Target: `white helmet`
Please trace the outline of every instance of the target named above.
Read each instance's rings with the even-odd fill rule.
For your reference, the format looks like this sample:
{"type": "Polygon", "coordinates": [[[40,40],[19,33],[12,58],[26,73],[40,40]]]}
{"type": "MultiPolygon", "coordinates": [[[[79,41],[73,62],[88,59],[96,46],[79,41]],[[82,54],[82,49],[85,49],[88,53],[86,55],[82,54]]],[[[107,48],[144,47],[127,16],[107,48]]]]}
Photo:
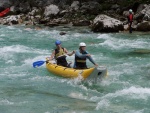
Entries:
{"type": "Polygon", "coordinates": [[[133,12],[132,8],[131,10],[130,8],[129,12],[133,12]]]}
{"type": "Polygon", "coordinates": [[[83,42],[82,41],[79,45],[80,47],[85,46],[87,45],[83,42]]]}

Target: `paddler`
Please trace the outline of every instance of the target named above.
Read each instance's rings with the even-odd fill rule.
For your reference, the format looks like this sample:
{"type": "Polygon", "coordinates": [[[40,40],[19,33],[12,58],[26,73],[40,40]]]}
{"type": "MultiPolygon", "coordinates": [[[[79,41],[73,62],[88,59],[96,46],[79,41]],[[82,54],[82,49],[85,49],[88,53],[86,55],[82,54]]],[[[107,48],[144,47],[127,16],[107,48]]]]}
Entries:
{"type": "Polygon", "coordinates": [[[86,44],[83,42],[82,41],[79,45],[79,51],[78,49],[75,53],[75,57],[74,68],[79,69],[87,69],[88,68],[86,63],[86,59],[88,59],[96,66],[97,66],[99,65],[95,63],[91,56],[86,50],[86,44]]]}
{"type": "Polygon", "coordinates": [[[54,57],[57,63],[57,65],[64,66],[65,67],[69,67],[69,66],[66,59],[67,56],[66,55],[70,56],[74,54],[76,52],[74,51],[70,52],[72,53],[68,53],[68,50],[65,48],[61,46],[61,41],[57,40],[55,42],[56,48],[52,53],[49,60],[52,60],[54,57]]]}
{"type": "Polygon", "coordinates": [[[129,15],[127,16],[129,29],[129,33],[132,33],[132,28],[133,16],[133,12],[131,8],[129,11],[129,15]]]}

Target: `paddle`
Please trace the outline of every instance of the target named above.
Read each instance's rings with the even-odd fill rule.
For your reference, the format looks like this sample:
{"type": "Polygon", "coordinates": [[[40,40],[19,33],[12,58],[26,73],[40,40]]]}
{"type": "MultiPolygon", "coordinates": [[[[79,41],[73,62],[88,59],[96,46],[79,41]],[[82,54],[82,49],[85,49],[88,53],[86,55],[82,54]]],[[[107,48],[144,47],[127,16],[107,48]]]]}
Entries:
{"type": "MultiPolygon", "coordinates": [[[[43,65],[46,61],[35,61],[37,62],[33,62],[33,67],[35,68],[43,65]]],[[[54,59],[53,57],[52,61],[54,59]]]]}
{"type": "Polygon", "coordinates": [[[33,63],[33,67],[35,68],[43,65],[46,61],[37,61],[33,63]]]}

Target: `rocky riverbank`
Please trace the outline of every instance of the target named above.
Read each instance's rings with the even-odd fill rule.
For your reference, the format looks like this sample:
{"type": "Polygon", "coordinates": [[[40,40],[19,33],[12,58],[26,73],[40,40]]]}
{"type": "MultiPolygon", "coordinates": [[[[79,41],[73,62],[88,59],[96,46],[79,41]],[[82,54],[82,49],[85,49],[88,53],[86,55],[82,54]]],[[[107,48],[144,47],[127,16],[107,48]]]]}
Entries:
{"type": "Polygon", "coordinates": [[[130,0],[118,0],[119,1],[113,0],[92,0],[94,1],[88,0],[81,0],[77,1],[71,0],[15,0],[17,1],[11,0],[0,0],[0,11],[2,11],[7,8],[9,7],[10,8],[10,12],[6,15],[5,16],[0,18],[0,24],[7,25],[14,25],[18,24],[31,25],[37,25],[41,24],[49,27],[58,26],[64,24],[70,24],[73,26],[89,26],[93,32],[117,32],[121,31],[126,30],[128,29],[127,20],[128,11],[129,9],[133,9],[134,15],[134,19],[133,24],[132,26],[133,30],[140,31],[150,31],[150,6],[149,1],[145,1],[137,0],[138,1],[130,0]]]}

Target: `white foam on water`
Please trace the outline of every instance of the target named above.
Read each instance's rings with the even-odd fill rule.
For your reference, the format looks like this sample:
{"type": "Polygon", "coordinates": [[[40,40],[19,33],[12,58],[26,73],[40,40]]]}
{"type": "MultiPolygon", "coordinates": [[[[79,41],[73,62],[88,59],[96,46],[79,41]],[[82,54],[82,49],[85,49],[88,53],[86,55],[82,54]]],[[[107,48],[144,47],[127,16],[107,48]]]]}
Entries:
{"type": "Polygon", "coordinates": [[[106,108],[110,106],[110,101],[106,99],[104,99],[99,102],[98,103],[96,107],[96,110],[99,110],[99,108],[106,108]]]}
{"type": "Polygon", "coordinates": [[[146,48],[144,47],[149,48],[150,48],[150,46],[149,42],[142,39],[138,39],[136,40],[132,41],[134,42],[130,41],[129,46],[131,46],[133,48],[146,48]]]}
{"type": "Polygon", "coordinates": [[[4,41],[4,39],[2,38],[0,38],[0,41],[4,41]]]}
{"type": "Polygon", "coordinates": [[[38,33],[34,35],[39,37],[40,35],[40,37],[47,36],[47,35],[50,36],[53,34],[55,34],[56,32],[53,33],[53,32],[45,30],[40,30],[37,32],[38,33]]]}
{"type": "Polygon", "coordinates": [[[19,45],[13,45],[11,46],[5,46],[2,48],[0,48],[0,51],[3,53],[11,52],[20,53],[29,52],[29,51],[28,47],[23,46],[19,45]]]}
{"type": "Polygon", "coordinates": [[[8,26],[5,28],[12,29],[17,29],[13,26],[8,26]]]}
{"type": "Polygon", "coordinates": [[[108,34],[99,34],[97,38],[98,39],[110,39],[112,37],[108,34]]]}
{"type": "Polygon", "coordinates": [[[42,29],[44,30],[38,30],[37,34],[34,35],[37,36],[51,36],[49,37],[53,36],[57,36],[55,35],[59,36],[59,31],[55,30],[48,30],[42,29]]]}
{"type": "Polygon", "coordinates": [[[39,56],[38,56],[34,58],[25,59],[23,62],[25,63],[23,64],[31,65],[35,62],[40,61],[46,61],[46,59],[47,55],[41,55],[39,56]]]}
{"type": "Polygon", "coordinates": [[[102,36],[101,34],[98,39],[102,39],[106,39],[104,42],[99,44],[100,45],[106,47],[108,47],[112,50],[121,50],[125,48],[125,49],[128,48],[145,48],[150,47],[150,44],[147,42],[140,39],[135,40],[125,39],[115,38],[108,35],[103,34],[102,36]],[[103,38],[103,35],[104,35],[105,37],[106,38],[103,38]]]}
{"type": "Polygon", "coordinates": [[[13,102],[8,101],[10,100],[5,99],[4,100],[0,100],[0,105],[13,105],[15,103],[13,102]]]}
{"type": "Polygon", "coordinates": [[[25,28],[24,30],[29,31],[29,32],[33,30],[34,29],[29,28],[25,28]]]}
{"type": "Polygon", "coordinates": [[[8,60],[7,59],[6,64],[15,64],[15,61],[13,60],[8,60]]]}
{"type": "Polygon", "coordinates": [[[17,67],[6,70],[3,71],[5,78],[6,76],[11,78],[11,79],[15,78],[14,79],[18,77],[22,77],[27,76],[28,73],[26,72],[21,72],[21,70],[20,66],[18,67],[17,67]],[[20,72],[19,74],[17,73],[20,72]],[[19,69],[19,70],[18,71],[18,69],[19,69]]]}
{"type": "MultiPolygon", "coordinates": [[[[44,76],[45,77],[41,76],[33,76],[35,77],[30,77],[29,80],[36,81],[42,81],[49,80],[53,80],[53,78],[52,77],[44,76]]],[[[26,80],[27,80],[27,79],[26,78],[26,80]]]]}
{"type": "Polygon", "coordinates": [[[29,101],[16,102],[17,103],[13,102],[12,102],[6,99],[2,100],[0,100],[0,105],[15,105],[13,104],[17,105],[21,105],[29,103],[27,102],[29,101]]]}
{"type": "Polygon", "coordinates": [[[66,83],[68,83],[72,85],[77,85],[81,83],[83,79],[83,78],[80,74],[79,76],[73,79],[71,79],[66,83]]]}
{"type": "MultiPolygon", "coordinates": [[[[29,103],[29,101],[24,101],[16,103],[16,105],[21,105],[29,103]]],[[[30,100],[30,102],[31,102],[31,101],[30,100]]]]}
{"type": "Polygon", "coordinates": [[[107,66],[108,73],[108,76],[101,81],[101,83],[99,83],[99,85],[104,86],[108,86],[112,84],[119,84],[125,86],[129,86],[134,85],[130,83],[130,80],[125,81],[122,79],[120,81],[120,77],[123,78],[126,78],[127,75],[127,77],[129,76],[134,77],[132,76],[136,74],[134,73],[138,73],[141,69],[139,69],[138,65],[136,65],[131,62],[126,62],[124,63],[120,63],[120,64],[118,63],[112,66],[108,66],[110,67],[107,66]]]}
{"type": "Polygon", "coordinates": [[[110,112],[110,111],[114,113],[145,113],[145,110],[143,109],[132,110],[132,107],[129,105],[123,105],[119,104],[121,105],[110,104],[112,103],[108,100],[105,100],[101,101],[98,105],[100,106],[97,106],[95,110],[99,111],[100,110],[104,110],[104,112],[110,112]]]}
{"type": "MultiPolygon", "coordinates": [[[[60,36],[62,35],[58,34],[60,33],[60,31],[54,30],[49,31],[45,30],[40,30],[36,35],[35,33],[35,37],[49,38],[54,40],[67,41],[71,38],[70,37],[68,34],[60,36]]],[[[62,44],[63,46],[63,43],[62,44]]]]}
{"type": "MultiPolygon", "coordinates": [[[[84,92],[89,92],[98,94],[101,92],[99,92],[95,89],[91,89],[86,86],[82,83],[83,81],[77,77],[78,78],[73,79],[69,79],[67,82],[67,84],[71,85],[73,87],[81,88],[79,89],[82,90],[84,92]]],[[[93,83],[89,81],[85,81],[88,82],[88,85],[91,86],[93,85],[93,83]]],[[[89,98],[86,99],[89,100],[89,98]]],[[[93,100],[92,99],[92,101],[93,101],[93,100]]]]}
{"type": "Polygon", "coordinates": [[[82,93],[78,92],[72,92],[67,96],[78,99],[82,99],[87,100],[88,97],[83,95],[82,93]]]}
{"type": "Polygon", "coordinates": [[[136,65],[131,62],[125,62],[123,63],[116,63],[115,65],[111,66],[109,66],[108,70],[108,74],[109,78],[113,79],[113,82],[117,80],[119,80],[120,75],[121,76],[128,75],[133,75],[137,72],[139,71],[138,65],[136,65]]]}
{"type": "Polygon", "coordinates": [[[14,59],[16,59],[15,56],[16,55],[19,53],[20,55],[20,53],[23,54],[29,53],[34,54],[40,54],[36,56],[39,56],[31,59],[25,59],[25,61],[23,61],[24,63],[28,65],[32,65],[32,63],[39,60],[44,60],[45,62],[45,58],[48,56],[50,56],[50,54],[48,50],[43,50],[35,49],[20,45],[13,45],[11,46],[5,46],[1,48],[0,49],[1,53],[0,55],[0,59],[2,59],[6,61],[6,64],[15,64],[14,59]]]}
{"type": "Polygon", "coordinates": [[[83,35],[79,33],[76,33],[72,36],[77,37],[81,37],[83,35]]]}
{"type": "Polygon", "coordinates": [[[1,37],[7,36],[4,34],[0,34],[0,38],[1,37]]]}
{"type": "Polygon", "coordinates": [[[129,110],[126,112],[131,113],[144,113],[144,109],[140,110],[129,110]]]}
{"type": "Polygon", "coordinates": [[[125,98],[131,101],[136,99],[136,100],[140,99],[138,100],[142,99],[143,101],[147,101],[148,98],[150,98],[150,88],[146,88],[131,86],[133,87],[126,88],[122,90],[119,90],[113,93],[109,93],[105,95],[102,97],[98,97],[95,99],[100,100],[97,105],[96,109],[98,109],[102,107],[101,105],[101,101],[102,102],[106,100],[108,100],[110,103],[110,100],[116,98],[120,97],[125,98]]]}
{"type": "Polygon", "coordinates": [[[59,76],[42,76],[38,75],[40,76],[36,75],[38,76],[31,77],[28,79],[25,80],[38,81],[49,81],[54,82],[57,83],[55,82],[60,83],[66,83],[67,81],[67,79],[63,79],[58,77],[59,76]]]}
{"type": "Polygon", "coordinates": [[[3,54],[12,52],[13,53],[35,53],[42,54],[49,53],[49,51],[47,50],[42,50],[30,48],[22,45],[13,45],[9,46],[5,46],[1,48],[0,49],[0,50],[3,54]]]}
{"type": "Polygon", "coordinates": [[[111,38],[104,41],[104,42],[99,45],[101,45],[105,47],[108,47],[112,50],[119,50],[125,47],[129,47],[127,45],[129,44],[124,41],[121,40],[123,39],[119,39],[111,38]]]}
{"type": "Polygon", "coordinates": [[[149,96],[150,98],[150,88],[149,88],[135,87],[133,86],[127,89],[124,89],[120,91],[115,92],[118,93],[118,96],[123,96],[124,95],[129,97],[127,98],[136,99],[145,99],[146,100],[149,96]]]}
{"type": "Polygon", "coordinates": [[[18,31],[22,33],[23,31],[24,30],[18,29],[18,31]]]}

